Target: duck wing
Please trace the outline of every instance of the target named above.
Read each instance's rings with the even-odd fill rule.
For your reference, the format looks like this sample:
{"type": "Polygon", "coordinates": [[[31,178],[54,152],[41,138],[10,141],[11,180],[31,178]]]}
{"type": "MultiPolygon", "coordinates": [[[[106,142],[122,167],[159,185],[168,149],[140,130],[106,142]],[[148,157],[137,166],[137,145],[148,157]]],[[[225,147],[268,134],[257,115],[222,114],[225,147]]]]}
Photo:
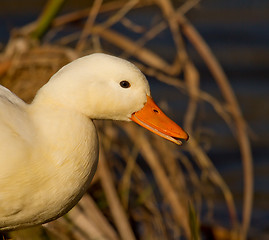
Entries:
{"type": "MultiPolygon", "coordinates": [[[[0,162],[1,162],[4,150],[3,147],[8,142],[10,145],[14,145],[12,141],[14,138],[22,141],[29,140],[30,128],[30,122],[27,111],[27,104],[6,88],[0,85],[0,143],[0,162]]],[[[17,146],[14,146],[14,150],[15,148],[17,146]]]]}
{"type": "Polygon", "coordinates": [[[27,169],[27,162],[29,161],[31,154],[31,144],[32,140],[31,122],[29,119],[27,111],[27,104],[6,88],[0,85],[0,230],[1,228],[1,218],[7,216],[14,214],[15,211],[20,211],[20,203],[7,204],[8,201],[12,202],[14,193],[13,189],[18,182],[23,181],[20,177],[21,173],[27,169]]]}

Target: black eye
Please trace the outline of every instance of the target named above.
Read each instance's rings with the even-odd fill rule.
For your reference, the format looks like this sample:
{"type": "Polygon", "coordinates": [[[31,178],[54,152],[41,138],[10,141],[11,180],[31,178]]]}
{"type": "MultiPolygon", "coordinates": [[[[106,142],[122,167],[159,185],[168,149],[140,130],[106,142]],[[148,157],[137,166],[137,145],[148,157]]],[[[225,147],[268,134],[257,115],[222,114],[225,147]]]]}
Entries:
{"type": "Polygon", "coordinates": [[[120,86],[123,88],[129,88],[131,85],[128,81],[124,80],[120,82],[120,86]]]}

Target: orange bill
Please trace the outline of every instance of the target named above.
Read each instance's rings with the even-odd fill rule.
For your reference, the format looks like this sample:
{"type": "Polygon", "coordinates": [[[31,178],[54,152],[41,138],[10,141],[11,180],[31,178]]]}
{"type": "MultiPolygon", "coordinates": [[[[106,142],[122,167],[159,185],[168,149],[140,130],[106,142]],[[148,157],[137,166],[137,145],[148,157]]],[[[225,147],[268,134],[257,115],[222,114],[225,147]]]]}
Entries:
{"type": "Polygon", "coordinates": [[[162,137],[175,143],[179,145],[183,144],[182,143],[180,139],[186,140],[187,141],[189,137],[187,133],[179,126],[164,114],[161,110],[156,104],[151,97],[147,96],[147,101],[143,108],[137,112],[133,113],[131,117],[131,120],[137,123],[147,129],[162,137]]]}

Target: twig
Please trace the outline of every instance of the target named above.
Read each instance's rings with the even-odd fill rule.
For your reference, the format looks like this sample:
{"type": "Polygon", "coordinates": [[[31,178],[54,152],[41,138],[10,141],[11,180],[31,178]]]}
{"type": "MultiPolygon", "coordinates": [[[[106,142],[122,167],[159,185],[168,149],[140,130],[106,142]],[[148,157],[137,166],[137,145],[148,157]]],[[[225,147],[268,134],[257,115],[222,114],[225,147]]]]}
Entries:
{"type": "Polygon", "coordinates": [[[123,25],[124,26],[129,29],[130,29],[134,32],[137,33],[141,33],[145,32],[145,28],[143,26],[136,24],[129,19],[125,17],[123,17],[121,21],[121,22],[123,25]]]}
{"type": "Polygon", "coordinates": [[[204,60],[215,79],[218,84],[221,91],[229,106],[229,109],[234,119],[237,131],[237,136],[239,144],[242,157],[243,164],[244,180],[244,191],[243,214],[243,218],[241,236],[242,240],[246,239],[251,217],[253,198],[253,163],[250,144],[249,139],[247,135],[247,127],[241,112],[237,101],[234,93],[225,74],[220,65],[208,46],[193,26],[189,23],[185,17],[180,14],[177,14],[177,19],[181,26],[183,32],[193,45],[204,60]]]}
{"type": "Polygon", "coordinates": [[[92,220],[95,224],[98,229],[103,232],[104,235],[110,240],[118,240],[119,238],[117,234],[113,228],[109,223],[91,197],[87,194],[85,194],[81,200],[80,199],[79,206],[83,209],[84,213],[87,218],[92,220]]]}
{"type": "MultiPolygon", "coordinates": [[[[233,224],[237,229],[237,219],[236,210],[231,192],[221,177],[217,172],[217,171],[210,162],[210,161],[200,147],[199,147],[194,138],[190,137],[189,146],[190,152],[194,154],[199,163],[204,165],[208,171],[208,175],[212,180],[216,184],[222,189],[227,202],[227,204],[230,210],[231,219],[233,224]],[[209,168],[211,169],[209,172],[209,168]]],[[[190,99],[187,112],[185,116],[185,128],[189,134],[191,136],[193,136],[192,130],[193,128],[193,121],[194,121],[197,108],[197,103],[199,91],[199,78],[198,73],[192,64],[192,63],[188,62],[185,66],[185,72],[187,84],[190,95],[190,99]]]]}
{"type": "MultiPolygon", "coordinates": [[[[175,77],[172,77],[162,73],[153,68],[146,67],[143,65],[139,63],[135,62],[135,63],[146,75],[154,77],[160,81],[164,83],[174,87],[184,93],[188,93],[187,92],[186,84],[181,80],[175,77]]],[[[223,119],[232,130],[234,129],[233,127],[232,120],[230,116],[222,104],[215,98],[206,92],[200,89],[198,94],[199,100],[202,100],[207,102],[212,105],[215,110],[223,119]]]]}
{"type": "Polygon", "coordinates": [[[188,158],[183,153],[179,152],[178,151],[176,155],[179,157],[179,158],[181,162],[185,167],[187,171],[191,181],[194,186],[195,191],[193,193],[195,201],[193,201],[196,205],[199,210],[201,209],[202,201],[202,195],[201,197],[202,187],[199,178],[188,158]]]}
{"type": "Polygon", "coordinates": [[[122,154],[126,160],[126,164],[127,164],[126,168],[123,174],[119,189],[122,193],[123,197],[122,198],[123,205],[126,210],[128,208],[129,196],[131,181],[131,177],[132,173],[134,170],[136,165],[136,161],[138,153],[138,149],[136,148],[134,148],[132,152],[127,155],[126,152],[124,155],[124,153],[122,154]]]}
{"type": "Polygon", "coordinates": [[[76,48],[77,51],[81,51],[84,47],[86,43],[86,39],[89,34],[91,33],[93,25],[102,4],[103,0],[95,0],[91,9],[89,13],[89,15],[86,22],[81,34],[81,35],[78,41],[76,48]]]}
{"type": "Polygon", "coordinates": [[[97,227],[91,219],[87,218],[84,214],[78,207],[79,206],[75,206],[68,214],[68,218],[69,216],[71,218],[73,223],[91,239],[93,239],[108,240],[100,229],[98,228],[97,227]]]}
{"type": "Polygon", "coordinates": [[[109,169],[106,160],[102,147],[101,147],[100,151],[99,160],[99,171],[101,183],[107,198],[111,211],[114,220],[122,239],[135,240],[135,237],[123,208],[117,195],[113,182],[110,170],[109,169]]]}
{"type": "Polygon", "coordinates": [[[184,206],[185,205],[178,201],[178,197],[176,193],[168,179],[162,167],[159,162],[158,158],[155,153],[145,136],[141,134],[137,137],[137,130],[135,134],[132,134],[132,129],[126,126],[125,130],[128,134],[134,143],[141,149],[141,153],[147,161],[151,168],[155,176],[157,182],[163,194],[173,209],[173,213],[177,222],[181,225],[185,232],[186,236],[190,238],[190,230],[188,224],[188,215],[184,206]]]}
{"type": "Polygon", "coordinates": [[[185,47],[181,34],[179,30],[178,22],[175,16],[176,14],[176,12],[172,5],[172,2],[169,0],[155,0],[158,5],[159,5],[165,16],[168,23],[173,37],[177,52],[177,59],[178,57],[180,63],[184,65],[185,62],[188,58],[188,56],[186,52],[185,47]]]}
{"type": "Polygon", "coordinates": [[[110,42],[124,50],[131,53],[134,53],[134,56],[143,61],[147,64],[168,73],[174,72],[174,66],[171,66],[157,55],[151,51],[147,49],[143,48],[139,48],[134,41],[110,29],[105,29],[99,25],[95,25],[93,28],[93,33],[99,34],[100,36],[110,42]]]}
{"type": "Polygon", "coordinates": [[[121,20],[134,6],[138,4],[139,0],[129,0],[126,4],[121,7],[120,10],[113,15],[107,20],[103,23],[101,24],[103,28],[108,28],[115,24],[117,22],[121,20]]]}
{"type": "MultiPolygon", "coordinates": [[[[90,8],[86,8],[86,9],[75,11],[71,13],[68,13],[62,16],[60,16],[55,19],[54,20],[52,25],[53,27],[57,27],[62,26],[71,22],[77,21],[85,17],[87,17],[90,10],[90,8]]],[[[126,2],[126,0],[120,0],[116,1],[111,1],[103,3],[100,10],[100,13],[104,13],[117,10],[121,8],[126,2]]],[[[139,8],[147,6],[153,4],[149,2],[151,1],[138,1],[140,2],[133,7],[135,8],[139,8]]]]}

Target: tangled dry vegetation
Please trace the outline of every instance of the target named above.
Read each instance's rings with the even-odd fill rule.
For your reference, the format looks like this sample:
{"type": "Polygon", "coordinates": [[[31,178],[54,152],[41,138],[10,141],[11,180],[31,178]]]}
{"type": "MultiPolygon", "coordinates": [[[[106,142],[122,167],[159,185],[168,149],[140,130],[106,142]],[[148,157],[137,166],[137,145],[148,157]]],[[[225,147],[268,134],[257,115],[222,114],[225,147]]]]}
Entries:
{"type": "MultiPolygon", "coordinates": [[[[211,233],[218,239],[245,239],[249,224],[252,201],[252,161],[245,123],[233,92],[223,71],[207,45],[184,14],[199,4],[197,0],[176,1],[164,0],[149,0],[109,1],[95,0],[89,8],[49,18],[49,31],[38,32],[46,11],[41,16],[39,20],[13,32],[9,42],[0,55],[0,83],[10,89],[27,102],[31,101],[37,90],[63,65],[81,56],[95,52],[106,52],[131,60],[147,75],[176,89],[179,95],[184,95],[188,103],[184,118],[184,129],[190,134],[190,140],[180,148],[153,135],[134,124],[105,121],[96,122],[100,138],[100,159],[97,173],[88,192],[74,208],[65,216],[40,228],[36,228],[17,233],[20,239],[27,239],[27,234],[33,235],[33,231],[41,238],[46,234],[46,239],[151,239],[178,239],[182,236],[188,239],[198,239],[206,216],[211,233]],[[244,194],[242,222],[239,222],[237,212],[231,192],[199,141],[202,137],[194,125],[199,101],[208,103],[230,128],[238,142],[242,157],[244,177],[244,194]],[[218,86],[223,100],[219,101],[199,87],[199,74],[185,48],[185,41],[189,42],[200,55],[211,72],[218,86]],[[224,231],[222,227],[214,225],[214,206],[211,191],[222,190],[230,217],[230,228],[224,231]],[[163,32],[168,30],[174,43],[174,60],[171,64],[165,60],[164,56],[158,55],[149,48],[151,41],[163,32]],[[143,25],[131,20],[128,16],[133,11],[139,11],[154,8],[155,19],[143,25]],[[202,206],[206,210],[206,214],[201,215],[202,206]],[[121,28],[113,28],[119,24],[121,28]],[[126,32],[132,32],[127,36],[126,32]]],[[[47,12],[52,1],[48,1],[47,12]]]]}

